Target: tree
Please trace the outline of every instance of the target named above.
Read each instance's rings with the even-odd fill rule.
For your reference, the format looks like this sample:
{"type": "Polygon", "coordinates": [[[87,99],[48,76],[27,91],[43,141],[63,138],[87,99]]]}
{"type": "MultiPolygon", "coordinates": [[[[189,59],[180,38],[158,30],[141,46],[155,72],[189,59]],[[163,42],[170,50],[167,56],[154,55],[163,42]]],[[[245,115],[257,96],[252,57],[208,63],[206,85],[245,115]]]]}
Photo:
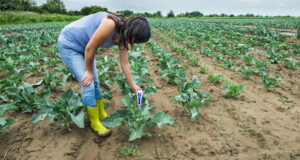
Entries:
{"type": "Polygon", "coordinates": [[[192,11],[194,12],[190,12],[189,15],[192,17],[202,17],[203,15],[204,14],[198,11],[192,11]]]}
{"type": "Polygon", "coordinates": [[[47,12],[50,13],[56,13],[65,14],[67,13],[64,3],[60,0],[47,0],[47,2],[41,6],[41,8],[42,10],[47,12]]]}
{"type": "Polygon", "coordinates": [[[130,10],[125,10],[123,11],[118,11],[116,12],[125,16],[125,17],[129,17],[134,14],[134,12],[130,10]]]}
{"type": "Polygon", "coordinates": [[[198,11],[194,11],[190,12],[187,12],[178,14],[177,17],[200,17],[204,16],[204,14],[198,11]]]}
{"type": "Polygon", "coordinates": [[[162,16],[162,15],[161,11],[157,11],[157,12],[153,14],[153,17],[156,17],[161,18],[162,16]]]}
{"type": "Polygon", "coordinates": [[[32,11],[38,6],[36,6],[36,2],[35,2],[32,0],[1,0],[0,6],[0,10],[3,11],[9,11],[7,10],[16,11],[32,11]]]}
{"type": "Polygon", "coordinates": [[[146,12],[144,13],[135,13],[130,16],[142,16],[147,17],[146,15],[147,13],[149,18],[150,17],[152,16],[150,12],[150,14],[146,12]]]}
{"type": "Polygon", "coordinates": [[[76,10],[71,10],[67,12],[68,15],[75,16],[81,15],[81,12],[76,10]]]}
{"type": "Polygon", "coordinates": [[[223,13],[219,16],[224,17],[228,17],[228,15],[224,13],[223,13]]]}
{"type": "Polygon", "coordinates": [[[219,15],[217,14],[212,14],[208,15],[208,17],[219,17],[219,15]]]}
{"type": "Polygon", "coordinates": [[[146,12],[142,15],[145,17],[152,17],[152,15],[153,14],[146,12]]]}
{"type": "Polygon", "coordinates": [[[171,10],[170,11],[167,15],[167,17],[172,18],[170,17],[175,17],[174,12],[175,11],[171,10]]]}
{"type": "Polygon", "coordinates": [[[176,16],[178,17],[185,17],[187,15],[185,13],[181,13],[176,16]]]}
{"type": "Polygon", "coordinates": [[[80,10],[80,14],[83,15],[87,15],[103,11],[108,11],[107,8],[101,8],[103,7],[92,5],[94,6],[85,7],[80,10]]]}
{"type": "Polygon", "coordinates": [[[246,17],[255,17],[254,14],[249,14],[249,13],[244,16],[246,17]]]}
{"type": "Polygon", "coordinates": [[[184,17],[192,17],[192,15],[188,12],[187,11],[184,15],[184,17]]]}

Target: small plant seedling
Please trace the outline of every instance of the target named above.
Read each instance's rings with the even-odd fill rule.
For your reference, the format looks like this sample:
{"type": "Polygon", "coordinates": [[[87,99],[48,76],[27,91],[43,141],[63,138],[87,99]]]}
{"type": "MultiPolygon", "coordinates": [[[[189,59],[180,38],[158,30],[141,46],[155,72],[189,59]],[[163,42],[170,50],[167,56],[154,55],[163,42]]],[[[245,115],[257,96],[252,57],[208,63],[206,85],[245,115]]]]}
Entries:
{"type": "Polygon", "coordinates": [[[160,142],[163,143],[164,142],[164,138],[160,135],[159,134],[160,142]]]}
{"type": "Polygon", "coordinates": [[[230,69],[240,63],[237,63],[239,62],[234,61],[231,59],[225,59],[222,64],[228,68],[229,69],[230,69]]]}
{"type": "Polygon", "coordinates": [[[271,63],[276,64],[281,64],[282,62],[282,56],[277,53],[273,50],[271,51],[269,51],[265,53],[271,63]]]}
{"type": "Polygon", "coordinates": [[[292,103],[294,101],[292,99],[284,97],[280,97],[279,100],[279,101],[288,103],[292,103]]]}
{"type": "Polygon", "coordinates": [[[219,83],[222,78],[223,80],[224,76],[222,74],[218,74],[220,75],[214,73],[212,74],[208,74],[208,77],[211,83],[212,82],[214,84],[219,83]]]}
{"type": "Polygon", "coordinates": [[[131,156],[143,156],[143,155],[140,151],[139,147],[135,144],[134,144],[130,146],[125,146],[122,148],[121,149],[117,156],[119,158],[126,159],[131,156]]]}
{"type": "Polygon", "coordinates": [[[22,155],[18,155],[17,159],[22,159],[22,155]]]}
{"type": "Polygon", "coordinates": [[[12,104],[3,104],[5,105],[0,105],[0,131],[2,130],[9,129],[10,127],[10,125],[15,124],[17,124],[17,121],[13,119],[6,119],[3,117],[5,113],[13,110],[18,110],[18,107],[12,104]]]}
{"type": "Polygon", "coordinates": [[[27,135],[27,136],[22,139],[22,142],[24,142],[28,140],[29,138],[30,140],[30,136],[27,135]]]}
{"type": "Polygon", "coordinates": [[[214,56],[214,60],[217,60],[215,61],[220,62],[226,58],[226,55],[220,54],[215,54],[214,56]]]}
{"type": "Polygon", "coordinates": [[[300,63],[295,61],[295,60],[286,59],[284,60],[285,62],[285,67],[290,69],[295,70],[299,65],[300,67],[300,63]]]}
{"type": "Polygon", "coordinates": [[[287,58],[293,55],[293,53],[292,52],[288,52],[284,50],[281,51],[282,58],[287,58]]]}
{"type": "Polygon", "coordinates": [[[243,65],[242,65],[240,70],[239,71],[244,77],[246,79],[250,79],[251,75],[258,72],[259,71],[255,68],[248,68],[247,66],[243,65]]]}
{"type": "Polygon", "coordinates": [[[15,145],[11,145],[9,146],[10,150],[14,151],[16,148],[16,146],[15,145]]]}
{"type": "Polygon", "coordinates": [[[270,150],[266,150],[266,155],[265,153],[266,158],[271,158],[270,155],[270,150]]]}
{"type": "Polygon", "coordinates": [[[245,90],[246,86],[244,85],[240,85],[236,86],[231,82],[226,80],[222,80],[226,83],[227,83],[228,87],[227,87],[223,85],[222,84],[222,89],[224,89],[225,93],[226,91],[227,96],[233,98],[237,98],[237,97],[244,88],[245,90]]]}
{"type": "Polygon", "coordinates": [[[205,66],[201,66],[200,69],[200,73],[204,73],[203,74],[206,72],[207,68],[205,66]]]}
{"type": "Polygon", "coordinates": [[[190,61],[193,66],[197,66],[200,60],[201,59],[197,57],[194,57],[190,58],[190,61]]]}
{"type": "Polygon", "coordinates": [[[194,76],[192,80],[191,81],[187,81],[187,79],[182,79],[179,81],[177,81],[177,89],[180,94],[174,97],[174,101],[177,102],[183,106],[191,115],[190,121],[191,120],[192,121],[196,120],[199,115],[199,111],[198,110],[196,110],[208,102],[212,100],[212,99],[208,93],[200,91],[196,91],[200,89],[201,85],[201,84],[197,76],[194,76]]]}
{"type": "Polygon", "coordinates": [[[254,59],[253,57],[248,54],[247,53],[244,57],[243,55],[243,59],[246,65],[251,65],[253,63],[254,59]]]}
{"type": "Polygon", "coordinates": [[[262,83],[265,87],[265,90],[268,90],[272,88],[282,88],[282,86],[277,83],[281,80],[280,76],[276,75],[278,76],[272,77],[268,77],[267,73],[266,72],[262,72],[260,73],[262,77],[263,78],[262,83]]]}
{"type": "Polygon", "coordinates": [[[251,134],[253,134],[255,132],[253,128],[249,127],[251,128],[248,128],[248,132],[251,134]]]}

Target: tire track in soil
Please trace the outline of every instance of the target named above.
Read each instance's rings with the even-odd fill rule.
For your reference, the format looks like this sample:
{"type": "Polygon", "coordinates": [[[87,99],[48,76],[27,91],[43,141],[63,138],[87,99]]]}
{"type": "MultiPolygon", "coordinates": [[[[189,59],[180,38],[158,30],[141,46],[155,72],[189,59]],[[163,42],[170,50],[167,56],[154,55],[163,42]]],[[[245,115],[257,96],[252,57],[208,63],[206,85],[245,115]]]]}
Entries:
{"type": "MultiPolygon", "coordinates": [[[[238,157],[246,157],[251,154],[258,156],[255,158],[260,158],[264,157],[266,148],[279,155],[283,154],[284,156],[288,157],[290,153],[299,153],[299,147],[295,141],[300,137],[296,134],[299,133],[299,120],[292,120],[294,119],[298,119],[299,116],[295,116],[300,112],[293,113],[289,112],[282,113],[274,108],[282,106],[282,102],[278,101],[278,96],[271,92],[265,92],[262,86],[259,86],[257,81],[246,81],[236,74],[216,65],[210,58],[194,53],[197,57],[201,58],[201,62],[207,66],[210,73],[215,72],[224,74],[227,80],[230,76],[230,81],[232,81],[236,84],[240,84],[240,82],[247,85],[247,87],[242,93],[241,99],[236,100],[226,99],[222,96],[217,96],[217,104],[211,104],[208,106],[223,106],[221,107],[217,107],[217,112],[225,114],[226,120],[224,120],[224,117],[214,116],[223,128],[232,130],[236,130],[235,134],[229,133],[231,141],[236,141],[236,145],[238,145],[242,153],[239,153],[238,157]],[[280,146],[282,144],[286,144],[286,141],[297,149],[293,150],[287,150],[280,146]],[[252,127],[256,134],[247,134],[247,129],[252,127]],[[254,145],[248,142],[249,140],[253,140],[254,145]],[[290,122],[285,122],[286,118],[290,122]],[[229,123],[230,119],[232,123],[229,123]],[[284,137],[290,137],[288,138],[282,138],[284,137]]],[[[154,39],[162,46],[168,50],[172,50],[169,46],[162,41],[157,35],[154,35],[154,39]]],[[[190,76],[194,74],[199,75],[199,69],[195,67],[191,67],[193,71],[187,70],[191,73],[190,76]]],[[[209,85],[202,85],[202,89],[205,91],[210,91],[209,83],[209,85]]],[[[293,104],[284,104],[290,107],[294,107],[300,103],[296,100],[293,104]]],[[[199,76],[202,83],[208,80],[206,77],[199,76]]],[[[180,59],[184,59],[184,57],[178,54],[174,56],[180,59]]],[[[173,39],[174,44],[184,46],[173,39]]],[[[225,94],[218,88],[217,91],[221,91],[221,94],[225,94]]],[[[215,95],[211,96],[216,99],[215,95]]]]}

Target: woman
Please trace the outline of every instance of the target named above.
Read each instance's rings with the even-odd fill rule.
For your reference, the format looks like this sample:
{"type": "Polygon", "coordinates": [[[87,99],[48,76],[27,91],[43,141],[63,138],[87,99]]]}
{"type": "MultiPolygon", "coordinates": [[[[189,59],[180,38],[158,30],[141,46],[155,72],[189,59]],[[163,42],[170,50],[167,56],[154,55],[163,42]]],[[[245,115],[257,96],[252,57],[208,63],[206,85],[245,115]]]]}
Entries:
{"type": "Polygon", "coordinates": [[[136,92],[141,88],[135,84],[130,69],[130,65],[128,59],[128,53],[129,45],[133,45],[135,43],[143,43],[148,41],[151,35],[150,27],[147,21],[144,17],[133,17],[126,19],[122,16],[111,13],[103,12],[99,12],[84,17],[64,27],[64,28],[60,34],[58,41],[58,49],[62,59],[65,64],[75,76],[81,87],[81,94],[83,103],[87,108],[87,112],[91,125],[91,129],[96,132],[100,136],[109,136],[112,132],[102,125],[100,120],[108,116],[105,111],[99,85],[98,76],[96,70],[95,53],[98,47],[108,48],[118,44],[120,52],[120,62],[122,70],[133,91],[136,92]]]}

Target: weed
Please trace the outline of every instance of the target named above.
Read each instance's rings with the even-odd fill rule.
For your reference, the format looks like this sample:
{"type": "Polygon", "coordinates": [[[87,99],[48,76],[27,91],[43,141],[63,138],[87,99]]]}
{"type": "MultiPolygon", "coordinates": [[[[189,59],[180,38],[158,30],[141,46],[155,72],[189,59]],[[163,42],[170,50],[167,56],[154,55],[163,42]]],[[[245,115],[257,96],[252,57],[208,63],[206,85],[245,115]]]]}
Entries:
{"type": "Polygon", "coordinates": [[[140,151],[139,147],[135,144],[128,146],[124,146],[117,155],[118,158],[124,159],[126,160],[128,157],[133,156],[143,156],[143,155],[140,151]]]}
{"type": "Polygon", "coordinates": [[[294,101],[292,99],[284,97],[280,97],[279,100],[279,101],[288,103],[292,103],[294,101]]]}

